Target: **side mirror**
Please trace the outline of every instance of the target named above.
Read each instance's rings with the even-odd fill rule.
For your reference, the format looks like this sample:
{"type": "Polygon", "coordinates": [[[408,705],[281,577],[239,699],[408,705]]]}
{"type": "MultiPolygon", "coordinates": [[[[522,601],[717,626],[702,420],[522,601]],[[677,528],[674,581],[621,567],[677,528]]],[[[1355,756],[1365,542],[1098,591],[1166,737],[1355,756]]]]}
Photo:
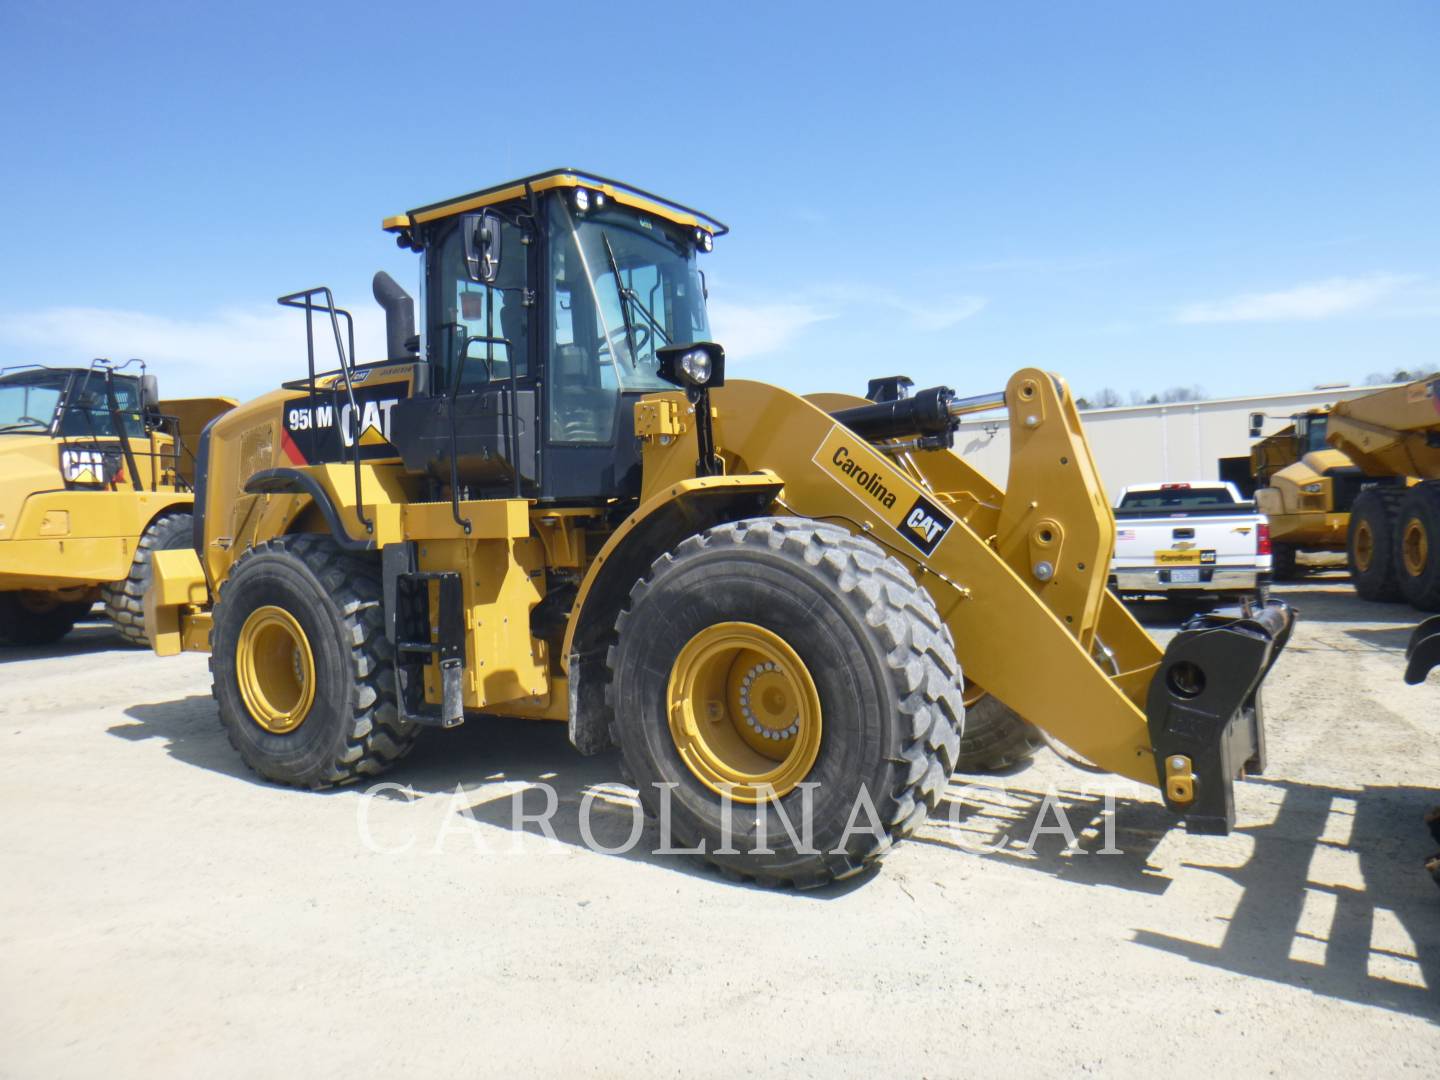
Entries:
{"type": "Polygon", "coordinates": [[[158,389],[158,378],[152,374],[141,375],[139,386],[140,394],[140,406],[142,410],[151,410],[158,409],[160,401],[158,389]]]}
{"type": "Polygon", "coordinates": [[[487,210],[479,214],[466,214],[462,220],[464,254],[467,273],[471,280],[492,285],[498,277],[501,258],[501,218],[493,211],[487,210]]]}
{"type": "Polygon", "coordinates": [[[1262,432],[1265,419],[1265,414],[1262,412],[1253,412],[1249,414],[1249,436],[1252,438],[1259,438],[1262,432]]]}

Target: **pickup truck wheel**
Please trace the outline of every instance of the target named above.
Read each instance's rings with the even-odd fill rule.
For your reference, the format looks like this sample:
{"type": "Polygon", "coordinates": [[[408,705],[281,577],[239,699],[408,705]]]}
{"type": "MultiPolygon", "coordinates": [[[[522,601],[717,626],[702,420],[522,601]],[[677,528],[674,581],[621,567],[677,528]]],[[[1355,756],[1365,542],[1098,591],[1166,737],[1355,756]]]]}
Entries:
{"type": "Polygon", "coordinates": [[[1394,537],[1396,548],[1394,562],[1400,592],[1408,602],[1418,609],[1426,611],[1440,611],[1440,483],[1427,481],[1409,489],[1400,505],[1394,537]]]}
{"type": "Polygon", "coordinates": [[[1402,600],[1395,564],[1397,551],[1395,532],[1400,504],[1406,495],[1403,489],[1388,487],[1374,487],[1361,492],[1352,506],[1347,541],[1347,561],[1355,590],[1365,600],[1389,602],[1402,600]]]}
{"type": "Polygon", "coordinates": [[[1274,580],[1281,581],[1295,580],[1300,575],[1297,563],[1297,549],[1294,545],[1286,543],[1272,543],[1272,575],[1274,580]]]}

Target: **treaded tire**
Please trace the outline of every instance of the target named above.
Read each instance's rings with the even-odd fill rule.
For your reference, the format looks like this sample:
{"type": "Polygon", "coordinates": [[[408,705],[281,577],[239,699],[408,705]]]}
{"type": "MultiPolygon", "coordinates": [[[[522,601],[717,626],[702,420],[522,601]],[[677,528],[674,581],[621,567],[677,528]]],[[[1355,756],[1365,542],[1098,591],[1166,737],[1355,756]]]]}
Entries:
{"type": "Polygon", "coordinates": [[[1401,502],[1396,520],[1394,565],[1400,593],[1412,606],[1424,611],[1440,611],[1440,482],[1426,481],[1410,488],[1401,502]],[[1406,561],[1407,534],[1413,529],[1423,530],[1428,555],[1418,574],[1412,573],[1406,561]]]}
{"type": "Polygon", "coordinates": [[[26,607],[16,592],[0,592],[0,643],[18,646],[41,646],[56,643],[70,633],[76,622],[87,615],[93,606],[93,600],[57,602],[53,608],[37,612],[26,607]]]}
{"type": "Polygon", "coordinates": [[[958,767],[960,771],[971,772],[997,771],[1010,768],[1032,757],[1045,744],[1039,731],[992,695],[987,694],[967,707],[958,767]]]}
{"type": "Polygon", "coordinates": [[[1272,543],[1272,578],[1276,581],[1289,581],[1296,580],[1300,575],[1297,560],[1297,549],[1294,545],[1287,543],[1272,543]]]}
{"type": "Polygon", "coordinates": [[[143,606],[144,595],[150,584],[152,575],[151,557],[154,551],[191,547],[193,540],[193,518],[189,512],[166,513],[152,521],[140,535],[128,575],[124,580],[102,586],[102,599],[106,614],[121,637],[129,643],[147,648],[150,643],[144,627],[143,606]]]}
{"type": "MultiPolygon", "coordinates": [[[[755,518],[715,527],[686,540],[653,563],[616,622],[618,641],[610,650],[612,730],[642,804],[651,817],[659,815],[659,785],[672,783],[669,844],[680,849],[704,845],[704,857],[732,876],[751,878],[763,884],[812,887],[856,874],[879,859],[895,841],[910,834],[938,804],[957,761],[964,715],[962,681],[951,638],[931,599],[901,564],[872,543],[831,524],[800,518],[755,518]],[[667,702],[670,674],[681,649],[701,630],[730,621],[753,623],[779,636],[797,653],[815,684],[823,720],[818,755],[804,782],[817,784],[812,795],[813,844],[807,851],[786,834],[774,805],[731,804],[731,854],[722,853],[722,799],[684,764],[669,729],[667,702]],[[880,829],[844,834],[862,786],[870,794],[880,829]],[[763,814],[770,853],[755,851],[756,815],[763,814]]],[[[778,807],[800,831],[804,796],[798,788],[779,798],[778,807]]],[[[864,826],[869,820],[863,809],[855,820],[864,826]]]]}
{"type": "Polygon", "coordinates": [[[211,671],[220,720],[231,743],[251,769],[270,781],[319,790],[376,775],[410,752],[419,728],[398,718],[392,648],[384,633],[381,572],[377,560],[344,553],[329,536],[302,534],[262,543],[242,554],[221,586],[213,613],[211,671]],[[295,729],[280,735],[262,728],[247,711],[236,676],[236,649],[241,629],[251,612],[264,605],[281,607],[296,619],[305,635],[315,664],[315,697],[309,712],[295,729]]]}
{"type": "Polygon", "coordinates": [[[1352,505],[1347,542],[1347,563],[1355,590],[1363,599],[1386,602],[1402,600],[1395,564],[1396,553],[1395,530],[1400,505],[1405,495],[1404,489],[1395,487],[1372,487],[1361,492],[1352,505]],[[1356,560],[1356,537],[1362,526],[1369,529],[1372,539],[1370,564],[1362,570],[1356,560]]]}

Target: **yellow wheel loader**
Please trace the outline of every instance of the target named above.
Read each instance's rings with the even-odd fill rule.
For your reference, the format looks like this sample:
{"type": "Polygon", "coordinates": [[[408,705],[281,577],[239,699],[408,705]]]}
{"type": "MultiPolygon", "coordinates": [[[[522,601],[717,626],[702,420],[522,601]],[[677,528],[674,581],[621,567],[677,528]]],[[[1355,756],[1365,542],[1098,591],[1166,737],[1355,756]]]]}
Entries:
{"type": "Polygon", "coordinates": [[[573,746],[586,755],[617,746],[644,807],[667,823],[673,845],[697,850],[729,872],[806,887],[859,872],[934,810],[959,759],[966,701],[1024,719],[1097,766],[1156,788],[1193,831],[1226,832],[1234,822],[1233,781],[1264,762],[1259,685],[1288,638],[1293,618],[1281,602],[1189,622],[1163,651],[1105,589],[1116,529],[1071,396],[1062,379],[1034,368],[1016,373],[1003,392],[965,398],[942,386],[913,393],[904,377],[874,379],[867,395],[798,395],[765,383],[726,378],[724,350],[710,339],[701,260],[727,228],[712,217],[624,183],[561,169],[405,212],[383,225],[422,259],[420,332],[410,298],[382,273],[374,291],[387,316],[387,358],[355,365],[349,315],[321,288],[280,298],[305,314],[308,374],[215,420],[200,440],[196,548],[158,552],[145,612],[157,653],[209,650],[220,720],[244,761],[269,780],[315,789],[375,775],[404,755],[420,731],[500,714],[566,723],[573,746]],[[1004,408],[1014,431],[1007,492],[989,482],[950,447],[961,415],[1004,408]],[[340,366],[316,371],[319,342],[340,366]]]}
{"type": "MultiPolygon", "coordinates": [[[[1252,446],[1251,459],[1257,509],[1268,517],[1271,534],[1273,578],[1292,581],[1298,575],[1296,555],[1302,551],[1343,551],[1346,547],[1351,508],[1365,486],[1375,482],[1342,452],[1327,444],[1326,437],[1330,410],[1324,407],[1293,416],[1290,425],[1252,446]]],[[[1258,413],[1251,416],[1251,434],[1258,434],[1264,417],[1258,413]]]]}
{"type": "Polygon", "coordinates": [[[88,367],[65,368],[25,365],[0,369],[0,640],[14,644],[47,644],[61,639],[100,599],[120,636],[132,643],[145,646],[142,600],[150,579],[153,552],[191,544],[193,458],[185,452],[186,437],[196,438],[205,421],[234,403],[224,399],[159,400],[155,381],[138,361],[119,365],[97,360],[88,367]]]}

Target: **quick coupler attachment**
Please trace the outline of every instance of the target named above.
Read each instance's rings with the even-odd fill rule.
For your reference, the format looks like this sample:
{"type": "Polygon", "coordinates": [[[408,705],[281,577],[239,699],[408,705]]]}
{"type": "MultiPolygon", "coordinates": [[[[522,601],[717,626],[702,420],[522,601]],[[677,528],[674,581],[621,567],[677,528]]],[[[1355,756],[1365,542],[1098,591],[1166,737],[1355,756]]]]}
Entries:
{"type": "Polygon", "coordinates": [[[1423,683],[1433,667],[1440,663],[1440,616],[1433,616],[1421,622],[1413,631],[1406,649],[1407,664],[1403,680],[1408,684],[1415,685],[1423,683]]]}
{"type": "Polygon", "coordinates": [[[1198,615],[1186,621],[1168,647],[1150,685],[1145,709],[1161,790],[1168,808],[1183,816],[1188,832],[1227,835],[1235,823],[1233,783],[1236,778],[1263,771],[1265,755],[1264,723],[1259,686],[1290,638],[1295,613],[1283,602],[1272,600],[1262,605],[1198,615]]]}

